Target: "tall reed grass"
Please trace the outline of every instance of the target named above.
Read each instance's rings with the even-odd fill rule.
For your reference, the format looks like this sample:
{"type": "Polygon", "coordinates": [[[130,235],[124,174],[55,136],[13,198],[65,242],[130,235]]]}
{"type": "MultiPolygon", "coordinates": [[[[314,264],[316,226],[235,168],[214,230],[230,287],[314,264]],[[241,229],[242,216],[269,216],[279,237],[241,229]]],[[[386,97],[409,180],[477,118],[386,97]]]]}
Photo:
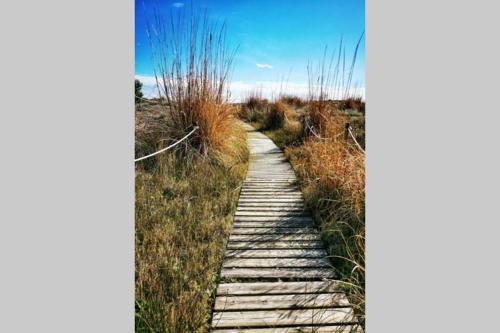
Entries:
{"type": "Polygon", "coordinates": [[[215,24],[210,21],[207,13],[202,14],[181,12],[178,16],[171,16],[167,22],[160,11],[155,7],[152,21],[148,21],[147,31],[150,43],[157,87],[165,102],[163,106],[166,117],[167,130],[172,137],[182,137],[198,125],[199,130],[187,143],[202,155],[226,163],[242,157],[241,153],[245,142],[236,133],[241,132],[235,118],[235,110],[228,105],[229,94],[227,86],[236,50],[229,47],[226,37],[227,33],[225,24],[215,24]]]}
{"type": "Polygon", "coordinates": [[[152,54],[155,78],[160,97],[156,102],[136,114],[136,156],[142,156],[164,147],[184,136],[196,126],[200,127],[193,135],[171,150],[140,162],[136,166],[135,254],[136,274],[135,288],[136,304],[136,332],[208,332],[208,323],[222,258],[237,200],[238,190],[245,173],[248,155],[245,132],[235,116],[236,110],[227,103],[226,87],[235,52],[226,45],[226,26],[210,24],[207,15],[187,15],[183,12],[166,20],[156,6],[153,13],[147,28],[152,54]]]}

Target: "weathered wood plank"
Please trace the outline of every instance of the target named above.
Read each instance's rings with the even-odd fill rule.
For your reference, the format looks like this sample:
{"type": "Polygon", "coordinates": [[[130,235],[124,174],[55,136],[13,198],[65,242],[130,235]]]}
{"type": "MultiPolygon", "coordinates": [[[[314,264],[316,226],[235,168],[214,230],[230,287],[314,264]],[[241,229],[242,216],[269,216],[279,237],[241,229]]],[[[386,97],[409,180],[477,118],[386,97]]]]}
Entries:
{"type": "Polygon", "coordinates": [[[275,174],[255,173],[255,172],[248,175],[247,176],[247,180],[250,182],[261,181],[270,182],[274,181],[279,182],[289,182],[293,184],[297,184],[297,178],[294,176],[290,174],[282,174],[284,173],[275,174]]]}
{"type": "Polygon", "coordinates": [[[243,235],[247,234],[249,235],[272,234],[311,234],[316,232],[315,228],[310,227],[288,228],[283,228],[279,227],[275,228],[260,228],[256,227],[252,228],[241,228],[234,226],[232,231],[232,235],[243,235]]]}
{"type": "Polygon", "coordinates": [[[303,241],[320,240],[320,236],[316,233],[312,234],[285,234],[263,235],[233,235],[235,234],[230,235],[229,241],[258,242],[281,241],[303,241]]]}
{"type": "Polygon", "coordinates": [[[270,250],[250,250],[227,250],[225,254],[226,258],[278,258],[286,257],[305,258],[322,258],[327,256],[326,250],[320,249],[292,249],[270,250]]]}
{"type": "Polygon", "coordinates": [[[289,206],[285,205],[279,206],[250,206],[238,205],[237,212],[253,211],[274,212],[304,212],[306,207],[302,206],[289,206]]]}
{"type": "Polygon", "coordinates": [[[227,249],[290,249],[319,249],[324,247],[321,241],[278,241],[258,242],[254,242],[238,241],[234,242],[230,241],[227,245],[227,249]]]}
{"type": "Polygon", "coordinates": [[[325,309],[273,310],[249,311],[214,312],[212,324],[214,328],[231,327],[264,327],[284,325],[330,324],[355,323],[353,310],[349,308],[329,308],[325,309]]]}
{"type": "Polygon", "coordinates": [[[254,200],[242,198],[238,203],[238,207],[305,207],[303,200],[301,198],[279,199],[265,200],[267,199],[252,199],[254,200]],[[279,200],[281,201],[274,201],[279,200]]]}
{"type": "Polygon", "coordinates": [[[243,198],[241,196],[238,202],[238,205],[246,204],[250,203],[251,204],[256,204],[256,205],[260,204],[264,205],[269,204],[278,204],[289,205],[287,204],[294,205],[304,205],[303,200],[302,198],[277,198],[275,197],[267,199],[265,198],[243,198]]]}
{"type": "Polygon", "coordinates": [[[339,292],[341,287],[340,283],[336,281],[303,281],[299,282],[257,282],[235,283],[220,283],[216,291],[217,295],[264,295],[298,294],[319,293],[330,293],[339,292]]]}
{"type": "Polygon", "coordinates": [[[336,326],[326,325],[320,326],[305,326],[285,327],[263,328],[254,328],[242,329],[236,328],[220,329],[212,330],[211,333],[361,333],[363,332],[362,328],[358,325],[340,325],[336,326]]]}
{"type": "Polygon", "coordinates": [[[336,277],[335,272],[330,268],[223,268],[221,272],[221,279],[253,279],[257,278],[262,279],[264,278],[269,279],[284,279],[288,278],[295,279],[332,279],[336,277]]]}
{"type": "Polygon", "coordinates": [[[298,181],[290,179],[290,177],[286,177],[288,178],[283,178],[283,180],[276,179],[264,180],[254,180],[247,178],[247,180],[243,181],[242,185],[253,185],[266,184],[293,185],[297,185],[298,181]]]}
{"type": "Polygon", "coordinates": [[[282,216],[308,216],[307,212],[302,211],[296,212],[297,211],[283,212],[277,212],[271,211],[267,212],[255,211],[236,211],[235,216],[277,216],[281,217],[282,216]]]}
{"type": "Polygon", "coordinates": [[[254,221],[252,222],[261,221],[265,221],[269,222],[273,221],[288,222],[305,222],[312,223],[313,221],[311,217],[309,216],[290,216],[286,217],[282,216],[235,216],[234,221],[237,222],[247,222],[254,221]]]}
{"type": "Polygon", "coordinates": [[[269,188],[267,187],[274,188],[298,188],[296,183],[290,182],[258,182],[260,183],[252,182],[243,182],[242,185],[243,188],[269,188]]]}
{"type": "Polygon", "coordinates": [[[306,222],[274,221],[245,221],[243,222],[234,222],[233,225],[234,228],[294,228],[307,227],[311,227],[314,225],[310,222],[306,222]]]}
{"type": "Polygon", "coordinates": [[[299,196],[302,197],[302,193],[299,191],[267,191],[263,190],[259,191],[242,191],[244,190],[240,191],[240,198],[244,198],[250,196],[267,196],[265,197],[277,196],[286,198],[289,197],[295,197],[299,196]]]}
{"type": "Polygon", "coordinates": [[[340,307],[344,307],[350,305],[346,297],[343,293],[323,293],[321,294],[301,294],[279,295],[238,296],[220,296],[216,298],[214,309],[215,311],[240,310],[283,309],[304,308],[317,308],[340,307]]]}
{"type": "Polygon", "coordinates": [[[226,268],[240,267],[247,268],[258,268],[263,267],[263,268],[286,267],[300,268],[301,267],[331,267],[330,263],[327,259],[321,258],[266,258],[262,259],[244,258],[226,258],[223,263],[223,267],[226,268]]]}
{"type": "Polygon", "coordinates": [[[281,193],[285,194],[292,193],[302,193],[296,188],[242,188],[241,191],[242,194],[263,193],[281,193]]]}
{"type": "Polygon", "coordinates": [[[302,199],[303,201],[302,194],[300,193],[289,193],[285,194],[275,193],[263,193],[265,194],[257,193],[249,194],[241,193],[239,199],[249,200],[252,199],[289,199],[287,200],[294,199],[302,199]]]}

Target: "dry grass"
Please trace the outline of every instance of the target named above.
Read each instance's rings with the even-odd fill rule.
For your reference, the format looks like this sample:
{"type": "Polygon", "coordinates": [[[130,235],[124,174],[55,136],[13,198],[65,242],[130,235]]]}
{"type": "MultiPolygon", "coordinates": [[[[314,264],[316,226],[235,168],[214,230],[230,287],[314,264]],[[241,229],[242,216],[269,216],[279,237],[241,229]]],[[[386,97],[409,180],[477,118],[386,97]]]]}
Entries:
{"type": "Polygon", "coordinates": [[[364,246],[365,224],[365,155],[344,140],[344,127],[345,121],[340,117],[333,117],[325,122],[321,137],[312,136],[306,139],[301,146],[286,148],[285,152],[298,174],[301,181],[306,202],[311,209],[319,226],[326,243],[334,265],[341,274],[352,303],[355,305],[361,318],[364,319],[364,278],[365,256],[364,246]]]}
{"type": "Polygon", "coordinates": [[[356,110],[364,114],[365,112],[365,103],[362,99],[361,97],[349,97],[345,102],[345,108],[348,109],[356,110]]]}
{"type": "Polygon", "coordinates": [[[260,113],[264,110],[266,110],[270,102],[266,99],[262,98],[262,90],[255,90],[248,93],[244,103],[241,106],[240,118],[246,121],[250,122],[254,122],[259,120],[260,113]]]}
{"type": "Polygon", "coordinates": [[[136,112],[136,157],[142,156],[162,148],[183,137],[195,127],[199,128],[194,134],[173,149],[149,159],[139,162],[136,167],[136,240],[135,244],[136,278],[136,332],[207,332],[211,305],[223,254],[238,196],[238,190],[245,173],[248,155],[244,131],[236,118],[237,109],[227,104],[226,86],[234,55],[225,44],[225,25],[216,26],[209,23],[207,15],[175,18],[170,22],[163,20],[161,13],[155,8],[148,30],[158,90],[162,97],[155,103],[148,103],[141,112],[136,112]]]}
{"type": "Polygon", "coordinates": [[[287,104],[295,107],[298,108],[302,107],[306,105],[306,101],[305,101],[301,98],[297,96],[289,95],[282,95],[279,100],[287,104]]]}
{"type": "Polygon", "coordinates": [[[240,163],[229,169],[219,164],[209,163],[197,156],[178,158],[174,154],[163,155],[152,170],[137,169],[136,174],[136,238],[135,245],[136,279],[136,332],[203,332],[207,330],[217,278],[237,201],[238,195],[238,187],[244,176],[246,168],[245,163],[240,163]]]}
{"type": "Polygon", "coordinates": [[[238,131],[235,119],[235,111],[228,106],[227,82],[232,68],[235,50],[230,50],[226,42],[226,28],[224,24],[219,25],[210,23],[207,15],[193,14],[187,17],[181,15],[172,19],[168,24],[159,10],[155,10],[152,21],[147,30],[151,48],[157,87],[164,101],[162,105],[166,119],[165,129],[170,137],[181,138],[196,126],[200,129],[188,140],[188,144],[201,155],[228,164],[227,158],[232,159],[242,150],[242,144],[234,134],[238,131]]]}
{"type": "Polygon", "coordinates": [[[263,124],[265,129],[277,129],[282,128],[285,124],[285,119],[286,115],[289,111],[285,103],[280,101],[276,101],[278,102],[271,104],[267,111],[263,115],[264,119],[263,120],[263,124]]]}

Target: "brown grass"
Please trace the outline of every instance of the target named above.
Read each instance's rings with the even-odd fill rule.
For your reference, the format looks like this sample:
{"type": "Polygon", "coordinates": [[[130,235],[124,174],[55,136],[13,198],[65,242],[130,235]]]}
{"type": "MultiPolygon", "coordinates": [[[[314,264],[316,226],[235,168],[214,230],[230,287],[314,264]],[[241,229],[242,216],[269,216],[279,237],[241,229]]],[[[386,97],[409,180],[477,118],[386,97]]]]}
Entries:
{"type": "Polygon", "coordinates": [[[269,103],[267,99],[262,98],[262,90],[255,90],[248,93],[246,98],[244,102],[241,106],[240,118],[249,122],[253,122],[257,121],[259,116],[262,111],[267,109],[269,103]]]}
{"type": "Polygon", "coordinates": [[[161,97],[156,103],[146,105],[145,110],[136,113],[136,157],[144,156],[176,141],[198,126],[198,130],[186,140],[171,150],[138,163],[136,167],[135,255],[136,271],[135,291],[136,301],[136,332],[207,332],[212,302],[222,258],[237,200],[239,187],[244,176],[248,154],[245,139],[245,133],[236,118],[237,109],[227,104],[226,86],[234,55],[225,45],[225,26],[210,25],[207,15],[174,18],[171,25],[163,20],[161,13],[155,8],[152,22],[148,27],[157,84],[161,97]]]}
{"type": "Polygon", "coordinates": [[[165,129],[171,137],[178,138],[182,137],[192,130],[196,125],[200,129],[187,141],[189,146],[205,157],[214,158],[224,162],[225,158],[232,158],[238,155],[242,145],[234,135],[237,130],[234,111],[227,104],[228,100],[227,83],[235,54],[235,50],[230,50],[226,42],[226,28],[224,24],[219,25],[210,23],[207,14],[201,16],[193,13],[190,17],[180,16],[172,19],[172,25],[163,20],[160,10],[154,10],[154,21],[149,25],[147,30],[153,57],[154,71],[158,90],[165,101],[162,105],[166,120],[165,129]]]}
{"type": "Polygon", "coordinates": [[[268,111],[264,113],[264,118],[263,123],[265,129],[275,129],[282,128],[285,123],[285,119],[286,115],[289,111],[285,103],[281,102],[282,101],[278,101],[269,106],[268,111]]]}
{"type": "Polygon", "coordinates": [[[152,170],[138,169],[136,173],[136,232],[135,251],[136,273],[135,293],[136,303],[136,332],[207,332],[214,292],[223,255],[238,197],[238,187],[244,177],[246,166],[243,162],[229,169],[217,163],[209,163],[197,156],[179,158],[172,154],[164,155],[152,170]]]}
{"type": "Polygon", "coordinates": [[[281,96],[279,100],[287,104],[295,107],[298,108],[302,107],[306,105],[306,101],[305,101],[301,98],[297,96],[289,95],[283,95],[285,96],[281,96]]]}

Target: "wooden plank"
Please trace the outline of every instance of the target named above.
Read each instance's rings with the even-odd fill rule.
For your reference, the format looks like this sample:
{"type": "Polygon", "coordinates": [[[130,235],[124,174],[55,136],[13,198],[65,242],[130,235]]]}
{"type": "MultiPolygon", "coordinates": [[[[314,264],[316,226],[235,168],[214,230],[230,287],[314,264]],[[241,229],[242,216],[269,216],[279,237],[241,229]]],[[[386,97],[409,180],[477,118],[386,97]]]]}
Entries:
{"type": "Polygon", "coordinates": [[[250,235],[273,234],[312,234],[317,231],[313,228],[309,227],[289,228],[283,228],[279,227],[275,228],[260,228],[256,227],[252,228],[241,228],[234,226],[231,233],[233,235],[250,235]]]}
{"type": "Polygon", "coordinates": [[[306,210],[305,205],[301,202],[292,203],[288,202],[281,202],[276,203],[270,202],[239,202],[237,208],[243,210],[247,209],[249,210],[264,209],[269,210],[290,209],[303,211],[306,210]]]}
{"type": "Polygon", "coordinates": [[[284,198],[280,197],[262,198],[250,198],[240,197],[239,201],[238,199],[238,204],[247,203],[247,202],[252,203],[259,203],[257,204],[266,203],[274,203],[289,204],[304,203],[304,200],[301,198],[284,198]]]}
{"type": "Polygon", "coordinates": [[[283,279],[287,278],[296,279],[332,279],[336,277],[333,269],[329,268],[223,268],[221,272],[221,279],[253,279],[257,278],[262,279],[262,278],[271,279],[283,279]]]}
{"type": "Polygon", "coordinates": [[[220,283],[216,291],[217,295],[260,295],[264,294],[269,295],[296,294],[321,293],[330,293],[339,292],[341,289],[341,284],[336,281],[303,281],[299,282],[257,282],[235,283],[220,283]]]}
{"type": "MultiPolygon", "coordinates": [[[[285,200],[283,199],[288,199],[288,201],[284,203],[286,204],[291,202],[291,204],[304,204],[303,198],[301,197],[286,197],[282,198],[281,196],[271,196],[271,198],[285,200]]],[[[239,198],[248,201],[252,198],[249,198],[248,199],[246,195],[245,197],[241,197],[239,198]]],[[[269,201],[267,200],[266,201],[262,201],[259,203],[268,203],[269,201]]],[[[238,204],[242,204],[244,201],[239,200],[238,203],[238,204]]],[[[265,198],[254,198],[252,199],[267,199],[265,198]]]]}
{"type": "Polygon", "coordinates": [[[254,222],[261,221],[265,221],[269,222],[273,221],[288,222],[303,222],[312,223],[313,221],[311,217],[309,216],[287,216],[289,217],[283,216],[235,216],[234,221],[237,222],[248,222],[252,221],[254,222]]]}
{"type": "Polygon", "coordinates": [[[258,242],[250,242],[240,241],[232,242],[230,241],[227,245],[227,249],[282,249],[322,249],[323,245],[321,241],[280,241],[258,242]]]}
{"type": "Polygon", "coordinates": [[[311,234],[285,234],[263,235],[230,235],[229,241],[255,242],[267,242],[272,241],[270,242],[281,241],[303,241],[320,240],[320,236],[316,233],[311,234]]]}
{"type": "Polygon", "coordinates": [[[349,306],[349,302],[343,293],[323,293],[321,294],[300,294],[278,295],[237,296],[218,296],[216,299],[214,309],[216,311],[253,310],[276,309],[310,308],[346,307],[344,306],[349,306]]]}
{"type": "Polygon", "coordinates": [[[267,187],[274,188],[297,188],[297,184],[292,182],[257,182],[259,183],[253,182],[243,182],[242,185],[243,188],[269,188],[267,187]]]}
{"type": "Polygon", "coordinates": [[[238,211],[244,212],[246,211],[250,212],[255,211],[276,212],[303,212],[305,211],[305,207],[295,206],[271,206],[250,206],[238,205],[237,210],[238,211]]]}
{"type": "Polygon", "coordinates": [[[291,181],[289,182],[297,181],[296,177],[293,175],[285,175],[281,174],[282,175],[268,175],[262,176],[264,175],[259,176],[255,175],[253,176],[248,174],[246,180],[249,181],[263,181],[267,182],[278,181],[291,181]]]}
{"type": "Polygon", "coordinates": [[[250,185],[269,184],[290,184],[295,185],[293,184],[298,184],[297,180],[293,179],[285,178],[282,180],[277,179],[265,180],[256,180],[248,179],[248,178],[241,184],[245,185],[249,184],[250,185]]]}
{"type": "Polygon", "coordinates": [[[269,192],[266,192],[262,193],[240,193],[240,199],[268,199],[272,198],[281,199],[293,199],[302,198],[302,193],[298,192],[281,193],[273,192],[275,193],[269,192]]]}
{"type": "Polygon", "coordinates": [[[331,267],[331,263],[327,259],[321,258],[266,258],[262,259],[246,258],[228,258],[224,260],[223,265],[224,268],[240,267],[249,268],[256,267],[254,268],[267,267],[271,268],[276,267],[294,267],[298,268],[303,267],[331,267]]]}
{"type": "Polygon", "coordinates": [[[354,317],[352,308],[328,308],[326,309],[309,309],[287,310],[275,310],[220,312],[214,312],[213,317],[212,325],[214,328],[233,327],[264,327],[285,325],[338,324],[356,323],[354,317]]]}
{"type": "Polygon", "coordinates": [[[244,194],[251,193],[285,193],[283,194],[292,193],[302,193],[296,188],[242,188],[240,193],[246,193],[244,194]]]}
{"type": "Polygon", "coordinates": [[[302,197],[302,192],[298,191],[279,192],[275,191],[261,191],[259,192],[255,191],[251,192],[245,191],[240,191],[240,198],[243,197],[250,197],[257,196],[272,197],[274,196],[286,198],[291,198],[302,197]]]}
{"type": "Polygon", "coordinates": [[[308,216],[306,212],[301,211],[297,212],[293,211],[287,212],[277,212],[271,211],[267,212],[253,211],[236,211],[235,216],[308,216]]]}
{"type": "Polygon", "coordinates": [[[287,257],[300,258],[322,258],[327,256],[326,250],[320,249],[292,249],[270,250],[253,250],[248,249],[244,250],[227,250],[225,254],[226,258],[281,258],[287,257]]]}
{"type": "Polygon", "coordinates": [[[285,327],[263,328],[256,328],[242,329],[236,328],[220,329],[212,330],[211,333],[361,333],[363,332],[362,328],[358,325],[340,325],[336,326],[330,325],[323,325],[321,326],[305,326],[285,327]]]}
{"type": "Polygon", "coordinates": [[[294,228],[307,227],[311,227],[314,225],[310,222],[306,222],[274,221],[244,221],[242,222],[234,222],[233,225],[234,228],[294,228]]]}

